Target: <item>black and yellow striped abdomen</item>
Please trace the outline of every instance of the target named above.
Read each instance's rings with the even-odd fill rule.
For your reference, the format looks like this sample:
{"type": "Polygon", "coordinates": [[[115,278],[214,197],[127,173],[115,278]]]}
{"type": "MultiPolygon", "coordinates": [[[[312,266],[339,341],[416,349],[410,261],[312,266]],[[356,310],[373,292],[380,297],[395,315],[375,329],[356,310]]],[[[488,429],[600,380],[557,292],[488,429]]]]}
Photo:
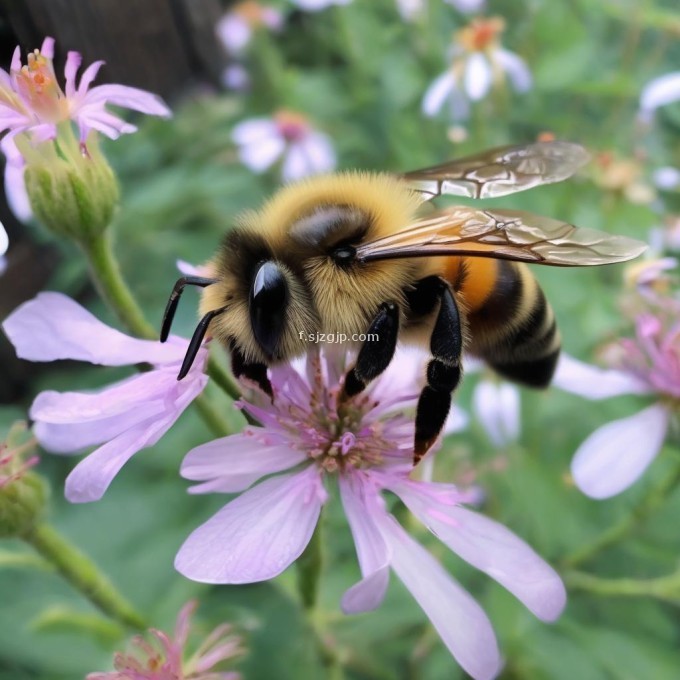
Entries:
{"type": "Polygon", "coordinates": [[[560,351],[560,338],[553,312],[536,280],[526,265],[511,261],[486,258],[450,258],[445,275],[451,283],[466,312],[469,340],[467,348],[470,353],[481,358],[503,376],[531,387],[546,387],[551,380],[560,351]]]}

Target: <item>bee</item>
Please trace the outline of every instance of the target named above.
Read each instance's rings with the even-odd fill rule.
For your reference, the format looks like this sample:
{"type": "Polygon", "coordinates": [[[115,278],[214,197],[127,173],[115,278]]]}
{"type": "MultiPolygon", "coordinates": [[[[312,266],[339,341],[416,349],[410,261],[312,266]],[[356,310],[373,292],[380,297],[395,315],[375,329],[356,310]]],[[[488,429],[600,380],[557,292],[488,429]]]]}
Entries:
{"type": "Polygon", "coordinates": [[[266,367],[305,354],[309,334],[332,333],[348,338],[360,333],[380,340],[359,344],[355,363],[346,374],[341,399],[350,399],[361,392],[390,365],[398,340],[429,348],[430,357],[415,416],[414,465],[422,458],[440,434],[451,406],[452,395],[461,378],[462,351],[482,359],[500,375],[527,386],[543,389],[550,383],[562,345],[554,314],[527,263],[558,266],[600,265],[634,259],[646,245],[626,237],[611,235],[522,211],[456,206],[434,210],[429,201],[444,194],[480,199],[501,196],[570,178],[589,158],[582,146],[560,140],[500,148],[433,167],[395,175],[355,171],[316,177],[280,189],[261,209],[241,214],[209,264],[210,277],[184,276],[177,281],[167,304],[160,337],[165,342],[181,294],[186,285],[203,287],[199,321],[177,379],[185,377],[207,332],[230,351],[234,375],[252,380],[273,398],[266,367]]]}

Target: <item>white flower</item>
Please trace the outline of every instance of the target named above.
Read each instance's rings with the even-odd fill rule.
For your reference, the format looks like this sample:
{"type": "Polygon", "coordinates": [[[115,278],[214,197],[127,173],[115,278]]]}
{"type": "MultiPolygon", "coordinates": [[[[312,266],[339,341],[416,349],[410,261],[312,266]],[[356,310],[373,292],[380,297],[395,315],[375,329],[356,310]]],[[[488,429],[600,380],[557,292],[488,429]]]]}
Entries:
{"type": "Polygon", "coordinates": [[[657,108],[661,107],[673,102],[680,100],[680,71],[661,76],[650,81],[643,89],[640,96],[640,118],[645,122],[650,122],[657,108]]]}
{"type": "Polygon", "coordinates": [[[493,444],[499,448],[506,447],[518,440],[520,429],[520,395],[517,387],[509,383],[496,383],[489,380],[481,380],[476,386],[473,393],[472,402],[473,411],[485,430],[493,444]]]}
{"type": "Polygon", "coordinates": [[[301,10],[313,12],[320,11],[334,5],[346,5],[353,1],[351,0],[291,0],[291,2],[301,10]]]}
{"type": "Polygon", "coordinates": [[[280,31],[283,25],[283,16],[281,12],[274,8],[262,5],[255,0],[246,0],[237,4],[221,18],[216,27],[216,33],[229,54],[239,54],[245,50],[257,28],[264,27],[274,31],[280,31]]]}
{"type": "Polygon", "coordinates": [[[472,13],[481,11],[485,6],[487,0],[444,0],[444,2],[455,7],[459,11],[463,13],[472,13]]]}
{"type": "Polygon", "coordinates": [[[680,170],[670,166],[665,166],[659,168],[653,172],[653,180],[656,187],[662,190],[673,190],[680,189],[680,170]]]}
{"type": "Polygon", "coordinates": [[[282,110],[270,118],[255,118],[246,120],[236,125],[232,133],[232,138],[239,148],[239,155],[242,162],[252,171],[259,174],[271,167],[277,160],[282,159],[281,175],[284,181],[294,181],[310,175],[332,171],[336,165],[336,157],[331,140],[328,136],[312,128],[306,118],[296,113],[282,110]]]}
{"type": "Polygon", "coordinates": [[[434,80],[425,93],[422,104],[423,113],[430,117],[437,115],[445,103],[449,101],[451,117],[455,120],[462,120],[469,116],[469,103],[481,100],[488,95],[493,86],[507,77],[516,92],[524,92],[530,89],[532,82],[531,74],[525,62],[516,54],[501,47],[498,36],[504,29],[504,21],[497,17],[486,19],[476,19],[456,34],[454,46],[451,53],[452,61],[449,69],[434,80]]]}
{"type": "Polygon", "coordinates": [[[0,257],[2,257],[6,252],[8,248],[8,237],[5,228],[0,221],[0,257]]]}

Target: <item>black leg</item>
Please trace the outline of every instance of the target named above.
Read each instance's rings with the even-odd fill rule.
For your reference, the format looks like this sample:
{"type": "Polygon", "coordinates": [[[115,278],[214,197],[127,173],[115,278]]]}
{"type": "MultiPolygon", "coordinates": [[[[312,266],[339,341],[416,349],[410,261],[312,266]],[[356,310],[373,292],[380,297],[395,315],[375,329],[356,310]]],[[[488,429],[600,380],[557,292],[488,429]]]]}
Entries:
{"type": "Polygon", "coordinates": [[[421,393],[417,408],[415,430],[414,455],[415,466],[436,440],[446,421],[450,409],[452,393],[459,383],[461,375],[460,360],[462,351],[463,337],[459,311],[453,294],[446,282],[440,280],[437,294],[440,300],[440,305],[431,337],[430,346],[432,357],[427,369],[427,385],[421,393]]]}
{"type": "Polygon", "coordinates": [[[192,336],[179,373],[176,380],[182,380],[189,372],[201,345],[210,323],[214,317],[225,311],[226,307],[211,311],[204,315],[197,326],[192,336]]]}
{"type": "Polygon", "coordinates": [[[191,285],[205,287],[217,282],[217,279],[194,276],[186,276],[178,279],[168,300],[163,318],[160,336],[160,341],[164,342],[167,340],[180,297],[186,285],[191,285]]]}
{"type": "Polygon", "coordinates": [[[258,362],[248,363],[243,355],[233,342],[230,344],[231,352],[231,356],[232,372],[237,379],[244,377],[254,382],[273,400],[273,390],[267,374],[267,365],[258,362]]]}
{"type": "Polygon", "coordinates": [[[369,382],[373,380],[385,370],[392,360],[395,351],[399,329],[399,308],[397,304],[392,302],[382,303],[380,310],[369,327],[367,333],[377,335],[377,341],[367,340],[361,348],[355,366],[347,373],[341,398],[352,397],[364,390],[369,382]]]}

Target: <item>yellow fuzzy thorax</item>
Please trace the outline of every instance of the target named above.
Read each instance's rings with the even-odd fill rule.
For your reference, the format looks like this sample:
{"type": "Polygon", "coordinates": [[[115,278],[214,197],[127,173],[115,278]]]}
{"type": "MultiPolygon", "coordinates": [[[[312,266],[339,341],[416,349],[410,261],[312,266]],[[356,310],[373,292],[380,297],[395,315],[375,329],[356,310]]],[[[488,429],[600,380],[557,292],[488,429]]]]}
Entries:
{"type": "Polygon", "coordinates": [[[379,238],[402,228],[411,221],[422,202],[422,198],[399,179],[389,175],[357,171],[350,171],[329,175],[317,176],[283,187],[257,211],[249,211],[242,215],[239,222],[260,233],[270,243],[277,245],[284,239],[291,224],[321,205],[347,205],[355,207],[371,215],[371,238],[379,238]]]}

